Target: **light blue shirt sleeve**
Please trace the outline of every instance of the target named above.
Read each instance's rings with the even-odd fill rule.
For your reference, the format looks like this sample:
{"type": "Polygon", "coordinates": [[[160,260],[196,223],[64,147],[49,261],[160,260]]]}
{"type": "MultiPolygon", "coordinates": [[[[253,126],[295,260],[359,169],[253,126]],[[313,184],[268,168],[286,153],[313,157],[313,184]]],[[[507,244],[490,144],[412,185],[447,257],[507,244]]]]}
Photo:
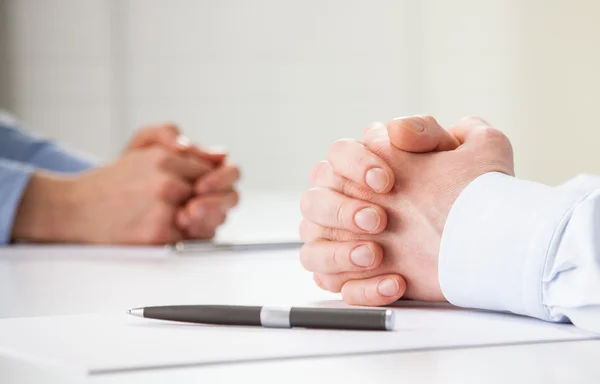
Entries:
{"type": "Polygon", "coordinates": [[[53,141],[39,137],[33,134],[24,131],[20,129],[16,121],[4,115],[0,115],[0,158],[10,160],[27,164],[35,168],[43,169],[55,172],[72,173],[83,171],[88,169],[94,166],[95,162],[81,155],[68,151],[53,141]]]}
{"type": "Polygon", "coordinates": [[[15,121],[4,115],[0,115],[0,246],[10,243],[13,223],[23,194],[32,173],[37,169],[42,169],[54,172],[67,173],[74,173],[86,170],[94,166],[94,162],[83,157],[67,151],[52,141],[40,138],[19,129],[15,121]]]}
{"type": "Polygon", "coordinates": [[[438,274],[443,293],[450,302],[458,306],[511,312],[555,322],[570,321],[580,328],[600,334],[600,178],[580,177],[558,189],[497,173],[488,173],[474,180],[461,194],[451,209],[442,237],[438,274]]]}
{"type": "Polygon", "coordinates": [[[11,241],[12,228],[16,213],[20,203],[21,199],[30,177],[34,170],[31,166],[9,160],[0,159],[0,246],[7,244],[11,241]]]}

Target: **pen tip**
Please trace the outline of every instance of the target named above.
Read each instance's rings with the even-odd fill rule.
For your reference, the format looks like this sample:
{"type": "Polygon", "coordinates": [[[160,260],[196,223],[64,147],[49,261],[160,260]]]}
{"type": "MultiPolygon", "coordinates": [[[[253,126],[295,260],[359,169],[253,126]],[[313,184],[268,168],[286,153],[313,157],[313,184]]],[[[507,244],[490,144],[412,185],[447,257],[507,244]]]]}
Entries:
{"type": "Polygon", "coordinates": [[[144,317],[144,308],[135,308],[127,311],[127,314],[138,317],[144,317]]]}

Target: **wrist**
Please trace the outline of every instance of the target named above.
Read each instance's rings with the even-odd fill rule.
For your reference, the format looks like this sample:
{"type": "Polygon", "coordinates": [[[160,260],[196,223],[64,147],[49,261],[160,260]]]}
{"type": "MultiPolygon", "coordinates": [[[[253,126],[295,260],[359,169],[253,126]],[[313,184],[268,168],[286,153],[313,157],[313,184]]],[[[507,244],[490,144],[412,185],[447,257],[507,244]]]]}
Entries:
{"type": "Polygon", "coordinates": [[[67,176],[60,176],[36,171],[32,176],[26,188],[16,214],[11,237],[16,240],[21,240],[45,242],[76,242],[81,241],[78,231],[80,226],[77,222],[77,194],[75,190],[75,178],[67,176]]]}

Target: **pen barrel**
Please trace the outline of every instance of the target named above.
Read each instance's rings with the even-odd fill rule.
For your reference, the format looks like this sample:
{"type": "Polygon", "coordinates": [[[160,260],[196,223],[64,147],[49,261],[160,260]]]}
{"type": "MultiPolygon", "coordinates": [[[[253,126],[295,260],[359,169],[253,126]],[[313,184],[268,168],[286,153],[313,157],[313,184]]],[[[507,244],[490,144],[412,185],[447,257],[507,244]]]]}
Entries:
{"type": "Polygon", "coordinates": [[[261,307],[251,306],[238,306],[234,307],[222,305],[204,305],[200,306],[188,305],[180,306],[145,307],[143,317],[148,318],[180,322],[206,324],[229,325],[248,325],[261,326],[261,307]]]}
{"type": "Polygon", "coordinates": [[[304,308],[292,308],[290,314],[290,323],[292,327],[331,329],[366,330],[393,330],[395,319],[394,312],[390,310],[347,309],[304,308]]]}

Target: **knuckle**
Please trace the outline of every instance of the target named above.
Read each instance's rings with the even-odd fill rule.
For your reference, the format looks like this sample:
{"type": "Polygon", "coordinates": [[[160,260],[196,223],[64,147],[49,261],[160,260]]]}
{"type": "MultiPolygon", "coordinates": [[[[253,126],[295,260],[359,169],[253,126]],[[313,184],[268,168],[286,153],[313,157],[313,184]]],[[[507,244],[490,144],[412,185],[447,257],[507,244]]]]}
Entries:
{"type": "Polygon", "coordinates": [[[342,153],[347,149],[348,145],[350,145],[354,142],[356,142],[356,140],[349,138],[342,138],[344,139],[339,139],[334,142],[330,147],[328,153],[328,159],[335,158],[336,154],[342,153]]]}
{"type": "MultiPolygon", "coordinates": [[[[360,180],[363,173],[369,168],[373,166],[381,166],[377,160],[373,155],[373,151],[369,148],[366,148],[364,145],[360,144],[358,145],[354,145],[351,147],[346,148],[345,154],[347,159],[350,163],[354,164],[352,173],[356,173],[352,177],[348,176],[353,179],[356,177],[358,180],[355,181],[360,180]]],[[[371,143],[375,146],[378,145],[376,141],[371,143]]]]}
{"type": "Polygon", "coordinates": [[[174,194],[177,199],[180,199],[185,200],[190,198],[193,194],[193,187],[187,184],[176,182],[171,186],[167,188],[170,190],[165,193],[172,194],[174,194]]]}
{"type": "Polygon", "coordinates": [[[353,241],[360,240],[363,236],[360,235],[348,230],[339,229],[335,228],[329,228],[325,227],[321,229],[321,237],[328,240],[335,241],[353,241]]]}
{"type": "Polygon", "coordinates": [[[353,181],[344,177],[335,174],[329,176],[328,185],[327,187],[344,195],[351,198],[358,198],[362,199],[361,195],[361,186],[353,181]]]}
{"type": "Polygon", "coordinates": [[[214,219],[217,215],[221,213],[223,208],[219,200],[212,200],[208,201],[202,202],[201,206],[204,212],[205,217],[208,219],[212,218],[214,219]]]}
{"type": "Polygon", "coordinates": [[[363,132],[361,139],[359,142],[361,144],[367,145],[370,143],[378,141],[382,138],[381,137],[386,135],[387,128],[388,124],[385,124],[381,122],[374,122],[367,127],[363,132]]]}
{"type": "Polygon", "coordinates": [[[358,288],[360,296],[360,301],[361,299],[362,303],[367,304],[371,302],[371,301],[367,292],[366,288],[364,285],[364,284],[359,287],[358,288]]]}
{"type": "Polygon", "coordinates": [[[378,165],[371,154],[371,153],[368,149],[364,148],[361,150],[356,155],[355,159],[355,164],[357,164],[356,170],[360,170],[361,173],[365,171],[367,167],[368,168],[374,165],[378,165]]]}
{"type": "Polygon", "coordinates": [[[239,203],[240,199],[240,195],[238,191],[234,190],[232,193],[232,203],[231,208],[236,207],[239,203]]]}
{"type": "Polygon", "coordinates": [[[325,289],[320,279],[320,278],[319,274],[315,273],[313,273],[313,280],[318,287],[324,290],[326,290],[325,289]]]}
{"type": "Polygon", "coordinates": [[[156,183],[155,189],[158,197],[161,198],[167,198],[173,194],[173,193],[179,186],[176,181],[168,177],[158,179],[156,183]]]}
{"type": "MultiPolygon", "coordinates": [[[[369,152],[385,160],[388,156],[390,148],[389,142],[388,138],[384,139],[380,137],[373,138],[364,141],[364,146],[368,152],[362,155],[369,155],[369,152]]],[[[404,127],[407,123],[405,121],[399,122],[394,123],[404,127]]],[[[374,164],[379,164],[379,161],[374,161],[374,164]]],[[[372,163],[368,163],[369,165],[372,163]]],[[[363,167],[364,170],[364,164],[363,167]]]]}
{"type": "Polygon", "coordinates": [[[311,186],[314,186],[321,185],[324,179],[326,174],[325,175],[326,170],[329,165],[329,163],[325,160],[323,160],[314,165],[310,172],[309,179],[311,186]]]}
{"type": "Polygon", "coordinates": [[[323,240],[336,241],[353,241],[358,239],[358,236],[350,232],[342,231],[332,228],[324,227],[313,223],[306,219],[303,219],[300,224],[299,229],[300,239],[306,244],[311,244],[317,241],[323,240]]]}
{"type": "Polygon", "coordinates": [[[360,303],[355,300],[355,297],[354,290],[351,284],[344,284],[341,288],[341,294],[343,302],[349,305],[360,305],[360,303]]]}
{"type": "Polygon", "coordinates": [[[320,275],[319,277],[320,283],[321,281],[322,288],[333,293],[339,293],[341,292],[342,284],[338,281],[337,280],[334,275],[320,275]]]}
{"type": "Polygon", "coordinates": [[[488,125],[484,125],[477,133],[481,140],[487,145],[493,146],[494,148],[503,149],[510,148],[512,147],[510,141],[506,135],[499,130],[488,125]]]}
{"type": "Polygon", "coordinates": [[[344,301],[348,304],[353,305],[373,305],[373,300],[370,299],[368,293],[367,288],[364,283],[358,282],[354,284],[345,284],[342,288],[342,297],[344,301]]]}
{"type": "Polygon", "coordinates": [[[358,236],[353,233],[349,231],[326,227],[319,227],[319,238],[320,238],[332,241],[352,241],[356,240],[358,236]]]}
{"type": "Polygon", "coordinates": [[[310,236],[311,229],[310,231],[310,222],[305,219],[304,219],[300,222],[299,229],[299,234],[301,239],[304,243],[309,244],[313,241],[312,240],[310,236]]]}
{"type": "Polygon", "coordinates": [[[177,124],[171,121],[167,121],[167,122],[162,123],[159,128],[160,129],[167,132],[172,133],[176,133],[178,134],[180,132],[177,124]]]}
{"type": "Polygon", "coordinates": [[[316,239],[335,240],[336,240],[336,232],[334,229],[326,227],[316,226],[315,229],[313,236],[314,235],[316,239]]]}
{"type": "Polygon", "coordinates": [[[312,188],[304,193],[301,199],[300,206],[301,212],[304,217],[311,217],[313,212],[314,206],[313,202],[318,192],[317,188],[312,188]]]}
{"type": "Polygon", "coordinates": [[[156,166],[164,166],[169,161],[170,157],[170,153],[165,148],[158,146],[156,146],[151,148],[150,152],[154,162],[156,166]]]}
{"type": "Polygon", "coordinates": [[[332,255],[331,256],[331,262],[333,269],[334,267],[336,271],[343,271],[344,268],[345,270],[345,264],[347,264],[343,262],[343,259],[348,256],[348,252],[342,252],[339,247],[336,247],[333,251],[332,255]]]}
{"type": "Polygon", "coordinates": [[[478,135],[483,139],[487,141],[496,141],[504,137],[504,134],[498,130],[486,124],[486,125],[481,126],[481,127],[477,132],[478,135]]]}
{"type": "Polygon", "coordinates": [[[488,164],[495,171],[510,174],[514,174],[513,152],[513,148],[511,143],[507,136],[500,131],[494,128],[488,126],[481,130],[480,132],[482,143],[482,148],[487,149],[482,156],[482,163],[488,164]]]}
{"type": "Polygon", "coordinates": [[[299,259],[301,264],[305,270],[311,271],[310,264],[310,254],[311,254],[309,246],[305,244],[301,248],[299,254],[299,259]]]}
{"type": "Polygon", "coordinates": [[[311,203],[310,199],[311,199],[309,194],[310,193],[306,192],[302,195],[300,203],[300,210],[303,217],[307,217],[309,215],[311,203]]]}
{"type": "Polygon", "coordinates": [[[220,212],[217,217],[216,222],[216,226],[220,226],[224,224],[227,219],[227,215],[225,213],[221,212],[220,212]]]}
{"type": "Polygon", "coordinates": [[[339,182],[339,187],[340,191],[343,195],[350,196],[355,196],[355,191],[354,184],[347,179],[341,179],[339,182]]]}
{"type": "Polygon", "coordinates": [[[458,121],[460,122],[456,125],[462,125],[473,128],[473,136],[480,140],[484,142],[500,143],[506,145],[510,144],[509,140],[504,133],[497,129],[491,126],[492,125],[482,118],[477,116],[465,116],[458,121]]]}
{"type": "Polygon", "coordinates": [[[230,164],[232,175],[232,179],[235,181],[239,181],[241,177],[241,171],[240,167],[236,164],[230,164]]]}
{"type": "Polygon", "coordinates": [[[345,228],[348,221],[346,217],[348,209],[347,208],[348,204],[346,202],[342,202],[336,207],[335,212],[335,216],[334,218],[336,223],[340,226],[345,228]]]}
{"type": "Polygon", "coordinates": [[[337,240],[337,234],[335,230],[331,228],[325,227],[319,227],[318,233],[318,237],[323,239],[332,240],[337,240]]]}
{"type": "Polygon", "coordinates": [[[360,200],[369,201],[373,201],[375,194],[363,187],[352,182],[348,180],[343,180],[340,182],[341,186],[340,189],[344,195],[360,200]]]}

